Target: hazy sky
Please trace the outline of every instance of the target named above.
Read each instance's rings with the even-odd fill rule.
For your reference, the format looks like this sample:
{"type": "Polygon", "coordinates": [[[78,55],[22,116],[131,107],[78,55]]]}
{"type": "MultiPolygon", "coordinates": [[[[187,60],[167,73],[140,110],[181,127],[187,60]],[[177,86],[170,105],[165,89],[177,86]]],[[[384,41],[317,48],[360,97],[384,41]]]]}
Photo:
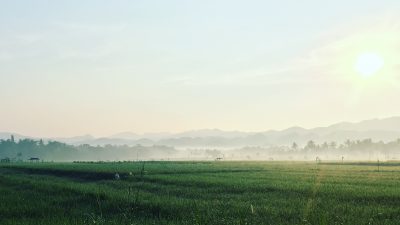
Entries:
{"type": "Polygon", "coordinates": [[[218,128],[228,130],[258,131],[284,128],[295,125],[310,127],[327,125],[331,123],[400,115],[400,0],[350,0],[322,1],[318,0],[248,1],[217,0],[209,1],[133,1],[88,0],[84,1],[0,0],[0,131],[8,131],[37,136],[71,136],[89,133],[100,136],[126,131],[143,132],[178,131],[206,128],[218,128]]]}

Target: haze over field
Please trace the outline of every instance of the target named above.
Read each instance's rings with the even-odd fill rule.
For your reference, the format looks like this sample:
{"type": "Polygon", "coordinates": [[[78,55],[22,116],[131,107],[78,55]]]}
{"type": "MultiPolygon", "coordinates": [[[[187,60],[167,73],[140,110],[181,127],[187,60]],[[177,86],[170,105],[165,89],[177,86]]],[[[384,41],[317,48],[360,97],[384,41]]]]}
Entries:
{"type": "Polygon", "coordinates": [[[121,160],[245,160],[297,160],[306,161],[318,159],[329,160],[371,160],[375,159],[389,161],[400,159],[400,117],[382,119],[376,119],[352,123],[344,122],[325,127],[306,129],[299,127],[293,127],[279,131],[273,130],[258,132],[225,131],[214,129],[196,130],[173,134],[169,133],[161,133],[137,134],[129,132],[118,133],[109,137],[96,138],[90,135],[65,138],[38,138],[8,133],[0,133],[0,157],[17,161],[22,161],[34,156],[49,161],[98,161],[121,160]]]}
{"type": "Polygon", "coordinates": [[[0,225],[124,225],[368,225],[400,225],[400,55],[400,0],[200,0],[195,1],[165,0],[71,0],[65,1],[43,0],[0,0],[0,225]]]}
{"type": "MultiPolygon", "coordinates": [[[[0,98],[2,106],[0,112],[0,131],[23,134],[29,137],[68,137],[86,134],[117,139],[161,139],[180,138],[173,135],[184,131],[214,128],[250,132],[245,134],[240,132],[222,133],[229,138],[257,133],[273,136],[275,132],[264,134],[267,130],[280,130],[295,126],[308,128],[328,126],[339,121],[358,121],[374,118],[386,118],[400,115],[400,104],[395,104],[400,93],[399,82],[400,62],[400,2],[393,0],[376,1],[344,0],[325,2],[315,0],[297,1],[123,1],[27,1],[0,1],[0,98]],[[157,133],[149,137],[136,136],[128,133],[111,136],[122,131],[133,131],[139,133],[157,133]]],[[[302,135],[305,131],[312,138],[326,135],[323,129],[307,130],[292,128],[302,135]]],[[[387,133],[370,133],[371,137],[395,137],[397,130],[387,133]]],[[[349,136],[362,137],[368,136],[355,129],[349,136]]],[[[341,132],[336,139],[343,139],[341,132]]],[[[291,130],[278,133],[287,134],[291,130]]]]}

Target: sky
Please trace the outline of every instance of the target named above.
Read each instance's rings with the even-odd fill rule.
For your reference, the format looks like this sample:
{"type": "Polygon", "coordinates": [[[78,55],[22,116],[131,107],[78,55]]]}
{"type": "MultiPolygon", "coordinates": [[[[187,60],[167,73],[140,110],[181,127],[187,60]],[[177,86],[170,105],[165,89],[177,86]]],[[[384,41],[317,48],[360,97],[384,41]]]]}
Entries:
{"type": "Polygon", "coordinates": [[[336,122],[400,116],[400,106],[397,102],[400,90],[400,0],[351,0],[321,1],[317,0],[247,1],[220,0],[184,1],[87,0],[83,1],[26,0],[12,1],[0,0],[0,130],[34,136],[56,137],[89,134],[102,137],[123,131],[141,132],[177,132],[196,129],[217,128],[225,130],[260,131],[298,126],[309,127],[325,126],[336,122]]]}

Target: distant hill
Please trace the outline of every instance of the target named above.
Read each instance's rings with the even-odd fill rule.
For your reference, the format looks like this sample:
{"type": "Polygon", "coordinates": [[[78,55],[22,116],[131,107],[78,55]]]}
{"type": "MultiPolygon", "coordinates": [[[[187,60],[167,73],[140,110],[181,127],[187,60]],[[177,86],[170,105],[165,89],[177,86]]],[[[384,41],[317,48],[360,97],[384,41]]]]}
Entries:
{"type": "Polygon", "coordinates": [[[126,139],[130,140],[135,139],[151,139],[156,140],[170,137],[173,134],[165,132],[157,133],[150,133],[138,134],[131,132],[123,132],[121,133],[115,134],[108,137],[106,138],[122,139],[126,139]]]}
{"type": "Polygon", "coordinates": [[[173,135],[174,138],[179,138],[186,137],[197,138],[214,137],[233,138],[237,138],[244,137],[252,133],[247,132],[235,131],[225,131],[218,129],[199,129],[201,130],[196,130],[188,131],[180,133],[173,135]]]}
{"type": "MultiPolygon", "coordinates": [[[[97,138],[87,135],[68,138],[51,138],[48,140],[56,140],[72,144],[77,144],[104,145],[108,144],[119,145],[165,145],[179,147],[231,147],[254,146],[289,145],[294,142],[303,145],[309,140],[313,140],[318,143],[328,141],[343,142],[348,139],[352,140],[372,138],[375,141],[391,141],[400,138],[400,117],[393,117],[389,118],[367,120],[355,123],[343,122],[324,127],[319,127],[310,129],[306,129],[301,127],[293,127],[282,130],[272,130],[261,132],[225,131],[217,129],[211,129],[193,130],[175,134],[167,133],[154,133],[138,134],[130,132],[119,133],[108,137],[97,138]]],[[[12,133],[0,133],[0,139],[8,139],[12,133]]],[[[26,138],[26,136],[15,134],[15,139],[26,138]]]]}
{"type": "Polygon", "coordinates": [[[83,136],[78,136],[66,138],[45,138],[44,140],[50,141],[48,140],[50,140],[63,142],[69,144],[79,143],[80,142],[84,143],[90,141],[97,139],[91,135],[81,135],[83,136]]]}
{"type": "Polygon", "coordinates": [[[326,127],[321,127],[312,129],[313,131],[320,132],[329,132],[335,130],[359,131],[362,132],[375,130],[376,131],[392,131],[399,132],[400,130],[400,117],[391,117],[391,118],[367,120],[355,123],[345,122],[334,124],[330,126],[326,127]]]}

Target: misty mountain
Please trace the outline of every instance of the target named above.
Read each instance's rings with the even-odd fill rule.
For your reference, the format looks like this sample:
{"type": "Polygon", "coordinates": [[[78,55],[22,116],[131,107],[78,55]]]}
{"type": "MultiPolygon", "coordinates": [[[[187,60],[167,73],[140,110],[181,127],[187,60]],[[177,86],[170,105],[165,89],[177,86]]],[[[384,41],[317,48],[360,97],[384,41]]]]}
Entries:
{"type": "Polygon", "coordinates": [[[120,132],[122,133],[118,133],[110,136],[107,138],[123,139],[136,139],[140,138],[140,135],[132,132],[120,132]]]}
{"type": "Polygon", "coordinates": [[[237,138],[244,137],[253,133],[248,132],[234,131],[225,131],[218,129],[199,129],[201,130],[196,130],[188,131],[180,133],[173,135],[174,138],[181,138],[185,137],[196,138],[215,137],[230,138],[237,138]]]}
{"type": "MultiPolygon", "coordinates": [[[[303,145],[310,140],[312,140],[318,143],[335,141],[341,143],[348,139],[352,140],[371,139],[375,141],[391,141],[400,138],[400,117],[391,117],[391,118],[367,120],[355,123],[345,122],[335,124],[325,127],[320,127],[309,129],[296,126],[282,130],[271,130],[263,132],[255,132],[225,131],[217,129],[211,129],[193,130],[175,134],[167,133],[152,133],[138,134],[130,132],[119,133],[108,137],[96,138],[90,135],[81,136],[66,138],[52,138],[44,140],[54,140],[76,145],[84,144],[97,145],[105,145],[109,144],[116,145],[141,145],[145,146],[158,145],[162,145],[178,147],[217,147],[224,148],[250,146],[261,146],[290,145],[294,142],[303,145]]],[[[0,138],[7,139],[12,135],[7,131],[6,133],[0,133],[0,138]]],[[[15,139],[26,138],[28,137],[14,133],[15,139]]]]}
{"type": "Polygon", "coordinates": [[[127,140],[136,139],[134,140],[143,139],[148,139],[157,140],[165,138],[168,138],[172,136],[172,134],[167,132],[153,133],[149,133],[139,134],[131,132],[122,132],[110,136],[105,138],[120,139],[129,139],[127,140]]]}
{"type": "Polygon", "coordinates": [[[112,135],[107,138],[126,139],[148,139],[155,140],[173,138],[181,138],[188,137],[193,138],[216,137],[233,138],[240,137],[244,137],[251,133],[247,132],[235,131],[225,131],[218,129],[201,129],[197,130],[192,130],[174,134],[165,132],[157,133],[149,133],[139,134],[131,132],[123,132],[112,135]]]}
{"type": "MultiPolygon", "coordinates": [[[[88,142],[97,139],[91,135],[87,134],[88,135],[77,136],[65,138],[60,137],[58,138],[46,138],[43,140],[48,141],[57,141],[69,144],[82,143],[88,142]]],[[[36,139],[35,137],[34,139],[36,139]]]]}
{"type": "Polygon", "coordinates": [[[344,122],[335,124],[328,127],[315,128],[314,130],[319,132],[326,131],[339,130],[358,131],[362,132],[375,130],[376,131],[392,131],[399,132],[400,130],[400,117],[391,117],[392,118],[366,120],[356,123],[344,122]]]}

